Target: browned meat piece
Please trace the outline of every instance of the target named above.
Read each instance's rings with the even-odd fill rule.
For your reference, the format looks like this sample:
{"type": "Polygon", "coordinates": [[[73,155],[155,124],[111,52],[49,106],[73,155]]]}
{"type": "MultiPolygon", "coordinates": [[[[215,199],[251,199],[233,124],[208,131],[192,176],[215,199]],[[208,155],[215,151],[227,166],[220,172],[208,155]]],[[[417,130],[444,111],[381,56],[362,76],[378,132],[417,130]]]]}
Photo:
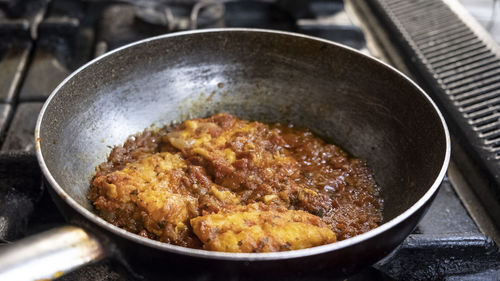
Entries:
{"type": "Polygon", "coordinates": [[[303,211],[288,210],[283,208],[277,209],[260,210],[259,206],[255,204],[218,213],[201,216],[191,219],[191,223],[194,232],[204,244],[204,249],[215,251],[234,252],[269,252],[301,249],[336,242],[336,237],[332,230],[318,217],[303,211]]]}
{"type": "Polygon", "coordinates": [[[206,119],[197,119],[186,121],[177,129],[167,134],[164,140],[169,142],[175,147],[182,151],[185,158],[203,165],[213,176],[216,183],[237,192],[245,202],[267,202],[272,201],[279,205],[289,205],[290,195],[298,192],[300,187],[297,183],[301,177],[299,167],[297,162],[286,148],[286,143],[279,134],[279,129],[273,128],[258,122],[249,122],[238,119],[232,115],[218,114],[206,119]],[[283,191],[282,196],[266,196],[272,194],[277,195],[283,191]]]}
{"type": "Polygon", "coordinates": [[[126,165],[124,169],[94,178],[90,197],[96,208],[106,220],[135,233],[146,231],[159,240],[180,245],[192,245],[194,237],[189,229],[189,219],[198,215],[198,201],[183,184],[183,180],[186,176],[187,165],[179,154],[157,153],[126,165]]]}

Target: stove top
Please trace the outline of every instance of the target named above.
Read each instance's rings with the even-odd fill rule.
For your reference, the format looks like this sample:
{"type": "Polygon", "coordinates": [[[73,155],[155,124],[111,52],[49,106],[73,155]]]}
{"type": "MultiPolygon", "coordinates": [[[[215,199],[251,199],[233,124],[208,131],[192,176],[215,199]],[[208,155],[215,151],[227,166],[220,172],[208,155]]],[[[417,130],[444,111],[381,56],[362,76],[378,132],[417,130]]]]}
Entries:
{"type": "MultiPolygon", "coordinates": [[[[137,40],[165,33],[196,28],[227,27],[254,27],[291,31],[320,37],[347,45],[386,61],[420,81],[418,70],[412,69],[408,62],[416,59],[402,51],[404,44],[390,38],[396,33],[390,26],[390,17],[377,10],[381,1],[323,1],[319,0],[307,1],[160,1],[40,0],[12,1],[0,0],[0,243],[5,243],[66,223],[52,202],[44,184],[34,153],[33,133],[37,116],[45,100],[58,83],[84,63],[110,50],[137,40]]],[[[500,279],[500,256],[497,244],[498,235],[496,224],[487,211],[487,205],[475,193],[461,162],[469,163],[466,145],[454,145],[452,164],[436,198],[429,211],[414,231],[397,250],[380,262],[348,280],[420,280],[424,279],[469,280],[500,279]]],[[[70,273],[59,280],[151,280],[112,260],[106,260],[70,273]]],[[[335,276],[313,275],[297,276],[297,280],[334,280],[335,276]]],[[[454,134],[455,143],[465,143],[460,134],[454,134]]],[[[442,0],[429,0],[434,6],[442,0]]],[[[405,3],[394,6],[400,11],[405,3]]],[[[202,280],[211,280],[211,276],[202,276],[202,280]]],[[[232,278],[236,280],[245,280],[244,276],[232,278]]],[[[432,97],[432,87],[427,87],[432,97]]]]}

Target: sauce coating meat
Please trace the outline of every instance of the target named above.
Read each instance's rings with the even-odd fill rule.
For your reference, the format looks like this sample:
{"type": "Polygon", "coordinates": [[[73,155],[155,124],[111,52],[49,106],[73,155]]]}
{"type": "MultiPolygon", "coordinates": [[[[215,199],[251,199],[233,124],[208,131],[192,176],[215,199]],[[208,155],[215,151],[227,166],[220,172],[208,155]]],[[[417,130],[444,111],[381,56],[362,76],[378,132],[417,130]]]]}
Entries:
{"type": "Polygon", "coordinates": [[[348,155],[337,146],[326,143],[308,130],[277,124],[271,125],[241,120],[231,114],[217,114],[207,118],[188,120],[171,130],[147,131],[128,139],[124,145],[113,149],[107,161],[100,165],[92,181],[89,196],[100,216],[115,225],[148,238],[187,247],[230,252],[264,252],[292,250],[322,245],[349,238],[375,228],[382,219],[382,201],[379,195],[379,189],[364,162],[348,155]]]}

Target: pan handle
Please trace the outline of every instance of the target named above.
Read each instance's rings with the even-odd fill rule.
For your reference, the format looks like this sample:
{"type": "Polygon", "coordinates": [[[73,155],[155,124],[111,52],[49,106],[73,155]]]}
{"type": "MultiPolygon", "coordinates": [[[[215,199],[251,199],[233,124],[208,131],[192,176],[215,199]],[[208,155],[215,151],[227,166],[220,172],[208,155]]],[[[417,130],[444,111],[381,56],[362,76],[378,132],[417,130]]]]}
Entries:
{"type": "Polygon", "coordinates": [[[62,226],[19,240],[14,243],[0,246],[0,280],[50,280],[61,276],[66,273],[84,265],[100,260],[107,256],[107,252],[102,244],[91,234],[81,228],[73,226],[62,226]]]}

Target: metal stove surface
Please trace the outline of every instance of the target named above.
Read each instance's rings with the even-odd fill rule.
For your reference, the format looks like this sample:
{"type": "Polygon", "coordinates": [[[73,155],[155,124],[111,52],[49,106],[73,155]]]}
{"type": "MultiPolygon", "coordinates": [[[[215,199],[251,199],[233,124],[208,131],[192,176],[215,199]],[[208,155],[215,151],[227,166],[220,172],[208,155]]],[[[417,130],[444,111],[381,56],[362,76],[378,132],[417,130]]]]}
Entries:
{"type": "MultiPolygon", "coordinates": [[[[55,226],[64,224],[64,220],[52,202],[44,186],[34,152],[33,132],[37,116],[44,101],[59,82],[82,64],[99,55],[124,44],[155,35],[191,28],[220,27],[258,27],[293,31],[321,37],[351,46],[364,52],[368,52],[369,38],[375,35],[363,33],[361,28],[353,24],[342,1],[230,1],[223,4],[198,4],[188,1],[178,1],[171,5],[155,4],[151,1],[120,1],[35,0],[23,1],[0,1],[0,245],[55,226]]],[[[446,178],[430,210],[415,230],[396,251],[382,261],[348,280],[469,280],[500,279],[500,258],[497,245],[479,229],[455,191],[455,186],[446,178]]],[[[106,260],[65,275],[61,280],[149,280],[113,260],[106,260]]],[[[303,276],[297,276],[297,280],[333,280],[337,278],[324,272],[303,276]]],[[[246,280],[244,276],[227,276],[232,280],[246,280]]],[[[208,275],[199,279],[206,280],[214,279],[208,275]]]]}

